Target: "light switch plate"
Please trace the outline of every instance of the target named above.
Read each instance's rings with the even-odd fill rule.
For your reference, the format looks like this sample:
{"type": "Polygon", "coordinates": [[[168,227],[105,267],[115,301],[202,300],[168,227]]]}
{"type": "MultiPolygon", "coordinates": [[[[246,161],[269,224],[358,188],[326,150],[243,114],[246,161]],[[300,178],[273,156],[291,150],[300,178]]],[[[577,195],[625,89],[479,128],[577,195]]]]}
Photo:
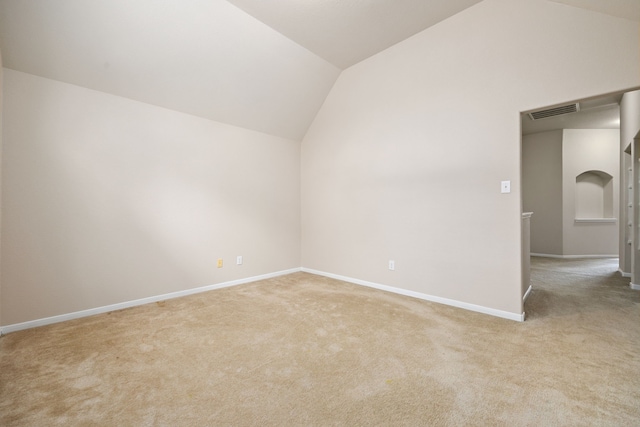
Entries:
{"type": "Polygon", "coordinates": [[[510,193],[510,181],[501,181],[501,193],[510,193]]]}

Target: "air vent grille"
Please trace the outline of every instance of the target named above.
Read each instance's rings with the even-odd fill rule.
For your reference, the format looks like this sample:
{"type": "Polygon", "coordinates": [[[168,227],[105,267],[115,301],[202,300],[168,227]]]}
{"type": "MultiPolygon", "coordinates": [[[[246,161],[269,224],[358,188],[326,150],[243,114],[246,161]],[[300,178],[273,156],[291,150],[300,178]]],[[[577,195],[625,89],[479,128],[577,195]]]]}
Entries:
{"type": "Polygon", "coordinates": [[[541,110],[529,113],[529,117],[533,120],[538,120],[551,117],[572,113],[578,112],[580,109],[578,103],[573,103],[549,109],[541,110]]]}

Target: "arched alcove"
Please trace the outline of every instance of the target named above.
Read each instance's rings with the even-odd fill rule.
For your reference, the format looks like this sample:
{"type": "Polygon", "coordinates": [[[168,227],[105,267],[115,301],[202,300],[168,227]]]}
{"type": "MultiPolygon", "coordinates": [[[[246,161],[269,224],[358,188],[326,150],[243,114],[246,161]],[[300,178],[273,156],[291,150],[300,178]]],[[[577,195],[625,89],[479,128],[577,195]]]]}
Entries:
{"type": "Polygon", "coordinates": [[[613,218],[613,177],[609,174],[605,172],[596,170],[591,170],[582,173],[576,177],[576,186],[575,215],[575,219],[590,219],[613,218]]]}

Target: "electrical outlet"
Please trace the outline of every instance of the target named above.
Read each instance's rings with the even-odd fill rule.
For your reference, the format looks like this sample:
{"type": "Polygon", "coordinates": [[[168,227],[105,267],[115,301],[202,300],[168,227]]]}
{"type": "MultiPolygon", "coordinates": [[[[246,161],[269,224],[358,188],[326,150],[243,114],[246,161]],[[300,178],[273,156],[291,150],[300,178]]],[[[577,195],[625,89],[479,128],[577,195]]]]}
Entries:
{"type": "Polygon", "coordinates": [[[241,256],[237,256],[237,260],[236,261],[237,265],[242,265],[243,263],[243,257],[241,256]]]}
{"type": "Polygon", "coordinates": [[[389,260],[388,266],[389,270],[395,270],[395,261],[393,260],[389,260]]]}
{"type": "Polygon", "coordinates": [[[217,268],[222,268],[223,266],[223,259],[221,258],[220,257],[217,261],[217,268]]]}

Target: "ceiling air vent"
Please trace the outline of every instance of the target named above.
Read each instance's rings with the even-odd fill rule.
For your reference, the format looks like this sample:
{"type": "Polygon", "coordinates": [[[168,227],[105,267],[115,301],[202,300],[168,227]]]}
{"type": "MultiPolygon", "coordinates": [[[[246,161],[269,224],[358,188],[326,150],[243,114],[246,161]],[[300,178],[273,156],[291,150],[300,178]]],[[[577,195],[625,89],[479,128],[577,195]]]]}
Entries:
{"type": "Polygon", "coordinates": [[[537,120],[557,116],[572,113],[578,112],[580,109],[578,103],[569,104],[553,108],[532,112],[527,115],[533,120],[537,120]]]}

